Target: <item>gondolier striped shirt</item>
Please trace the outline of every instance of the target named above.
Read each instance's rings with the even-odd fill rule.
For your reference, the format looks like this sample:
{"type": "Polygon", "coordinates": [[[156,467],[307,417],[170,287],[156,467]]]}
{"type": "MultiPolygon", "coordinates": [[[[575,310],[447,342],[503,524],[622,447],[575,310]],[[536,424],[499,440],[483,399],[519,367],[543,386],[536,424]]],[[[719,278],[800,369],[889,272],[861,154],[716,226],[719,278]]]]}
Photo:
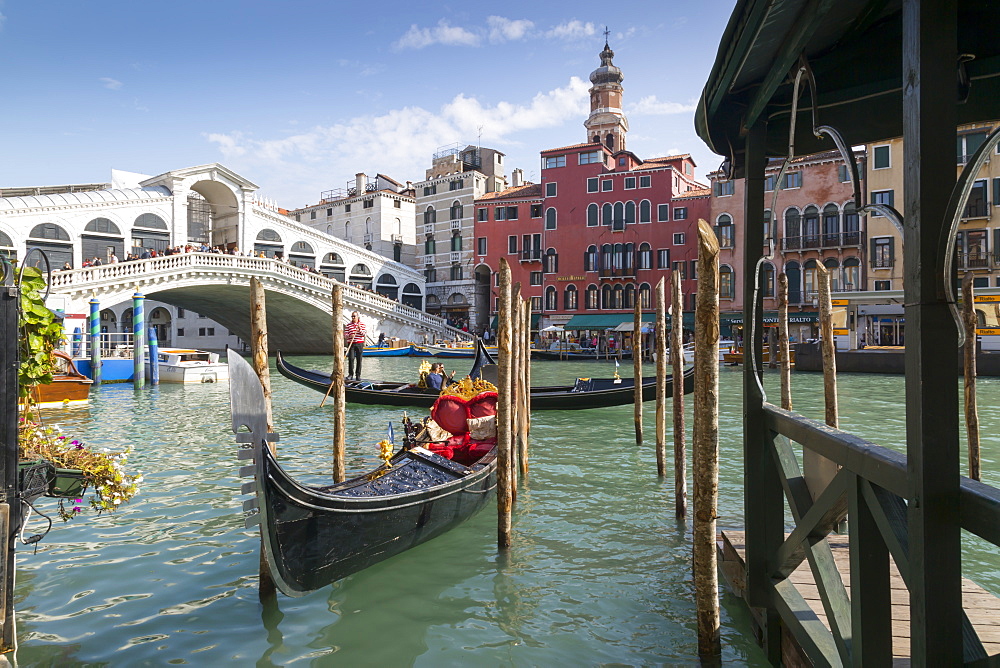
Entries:
{"type": "Polygon", "coordinates": [[[364,323],[359,320],[358,322],[352,322],[346,325],[344,331],[345,339],[348,344],[357,343],[365,344],[366,328],[364,323]]]}

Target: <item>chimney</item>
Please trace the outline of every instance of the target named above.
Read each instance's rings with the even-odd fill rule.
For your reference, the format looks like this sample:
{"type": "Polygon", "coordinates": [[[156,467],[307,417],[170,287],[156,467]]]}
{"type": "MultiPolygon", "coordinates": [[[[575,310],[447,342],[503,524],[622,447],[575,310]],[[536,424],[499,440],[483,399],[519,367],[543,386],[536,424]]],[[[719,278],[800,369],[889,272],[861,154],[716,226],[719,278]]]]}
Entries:
{"type": "Polygon", "coordinates": [[[362,195],[366,190],[367,182],[367,178],[366,174],[362,172],[363,173],[357,173],[356,176],[355,186],[357,195],[362,195]]]}
{"type": "Polygon", "coordinates": [[[515,168],[511,174],[511,187],[518,187],[524,184],[523,175],[523,170],[520,168],[515,168]]]}

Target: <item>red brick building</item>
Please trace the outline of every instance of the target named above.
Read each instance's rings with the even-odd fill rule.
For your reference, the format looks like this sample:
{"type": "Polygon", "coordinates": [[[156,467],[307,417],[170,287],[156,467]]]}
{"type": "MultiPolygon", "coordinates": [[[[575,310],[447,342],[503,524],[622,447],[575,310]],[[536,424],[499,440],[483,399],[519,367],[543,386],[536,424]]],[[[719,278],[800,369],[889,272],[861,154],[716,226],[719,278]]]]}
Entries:
{"type": "MultiPolygon", "coordinates": [[[[607,45],[601,55],[602,65],[591,74],[591,114],[585,122],[587,143],[541,151],[541,184],[522,184],[516,173],[511,188],[476,199],[477,281],[494,314],[496,310],[497,269],[502,256],[511,264],[513,280],[522,284],[522,297],[531,297],[534,312],[540,314],[540,326],[570,323],[570,328],[599,329],[630,319],[637,298],[647,313],[656,308],[653,293],[657,282],[674,268],[682,270],[684,295],[694,294],[696,271],[696,222],[710,217],[710,190],[694,179],[694,163],[689,154],[643,160],[625,148],[628,125],[621,108],[622,73],[612,62],[613,53],[607,45]]],[[[692,297],[685,297],[685,307],[693,308],[692,297]]]]}

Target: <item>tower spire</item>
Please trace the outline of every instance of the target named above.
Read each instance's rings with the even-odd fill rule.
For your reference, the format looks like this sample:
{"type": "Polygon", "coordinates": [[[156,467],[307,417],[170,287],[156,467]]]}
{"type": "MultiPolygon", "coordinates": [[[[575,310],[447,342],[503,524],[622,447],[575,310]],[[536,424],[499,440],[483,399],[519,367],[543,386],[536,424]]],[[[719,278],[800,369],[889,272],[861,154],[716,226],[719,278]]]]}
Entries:
{"type": "Polygon", "coordinates": [[[587,142],[592,143],[602,143],[613,151],[624,150],[628,124],[622,110],[623,76],[621,69],[613,64],[614,51],[609,47],[608,38],[610,32],[606,26],[604,33],[605,37],[604,49],[599,54],[601,65],[591,73],[590,78],[593,85],[590,89],[591,105],[591,112],[584,124],[587,131],[587,142]]]}

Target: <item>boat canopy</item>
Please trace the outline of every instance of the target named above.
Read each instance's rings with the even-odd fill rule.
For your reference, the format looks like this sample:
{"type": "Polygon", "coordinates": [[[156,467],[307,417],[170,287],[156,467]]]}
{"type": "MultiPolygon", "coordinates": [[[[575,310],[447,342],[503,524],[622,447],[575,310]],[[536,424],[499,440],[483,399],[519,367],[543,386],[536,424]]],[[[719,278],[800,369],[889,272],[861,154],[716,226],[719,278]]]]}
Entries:
{"type": "MultiPolygon", "coordinates": [[[[800,0],[738,0],[720,43],[719,52],[698,105],[695,118],[696,132],[714,152],[727,158],[731,178],[743,178],[745,131],[759,120],[768,121],[764,151],[768,157],[787,156],[793,84],[789,76],[803,60],[811,69],[816,81],[815,99],[803,85],[795,125],[795,155],[805,155],[836,148],[828,136],[817,138],[812,134],[814,108],[818,124],[836,127],[850,146],[903,136],[902,113],[873,113],[878,109],[902,109],[902,0],[842,0],[804,3],[800,0]]],[[[994,28],[1000,24],[1000,3],[987,0],[958,0],[958,53],[971,56],[956,67],[959,83],[966,74],[970,84],[966,101],[955,108],[959,125],[993,117],[1000,94],[1000,44],[994,28]]]]}

